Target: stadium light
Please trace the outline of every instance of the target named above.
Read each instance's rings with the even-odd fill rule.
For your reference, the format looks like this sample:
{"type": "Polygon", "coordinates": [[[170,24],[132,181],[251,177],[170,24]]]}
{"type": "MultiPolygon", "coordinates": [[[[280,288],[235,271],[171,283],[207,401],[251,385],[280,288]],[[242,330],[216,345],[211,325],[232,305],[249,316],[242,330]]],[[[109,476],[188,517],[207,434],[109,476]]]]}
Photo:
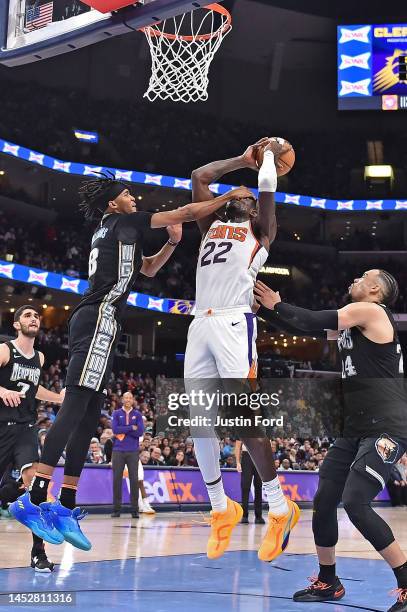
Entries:
{"type": "Polygon", "coordinates": [[[365,179],[370,178],[374,178],[393,179],[394,175],[392,165],[370,165],[365,167],[365,179]]]}

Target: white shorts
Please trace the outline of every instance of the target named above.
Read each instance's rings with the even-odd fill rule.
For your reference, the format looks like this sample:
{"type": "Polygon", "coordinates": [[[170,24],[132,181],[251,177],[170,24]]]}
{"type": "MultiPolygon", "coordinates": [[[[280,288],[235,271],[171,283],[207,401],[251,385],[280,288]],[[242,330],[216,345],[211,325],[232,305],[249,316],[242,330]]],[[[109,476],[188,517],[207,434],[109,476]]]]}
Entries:
{"type": "Polygon", "coordinates": [[[200,312],[196,313],[195,318],[189,327],[184,368],[184,378],[189,379],[222,378],[234,378],[238,379],[255,378],[257,374],[257,352],[256,348],[257,328],[257,321],[255,315],[246,307],[241,308],[219,309],[200,312]]]}
{"type": "Polygon", "coordinates": [[[138,481],[143,481],[144,479],[144,469],[142,464],[140,460],[139,459],[138,466],[138,481]]]}

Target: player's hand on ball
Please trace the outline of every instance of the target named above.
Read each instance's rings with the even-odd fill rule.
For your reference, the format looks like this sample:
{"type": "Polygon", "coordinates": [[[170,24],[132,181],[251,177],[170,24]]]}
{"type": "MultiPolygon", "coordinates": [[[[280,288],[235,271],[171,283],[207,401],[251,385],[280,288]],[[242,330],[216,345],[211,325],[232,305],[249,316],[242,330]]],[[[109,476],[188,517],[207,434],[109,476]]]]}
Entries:
{"type": "Polygon", "coordinates": [[[270,138],[268,144],[264,147],[264,152],[269,151],[273,152],[275,159],[275,163],[276,167],[282,170],[284,165],[280,163],[278,159],[280,155],[287,152],[291,147],[291,145],[285,141],[279,142],[283,139],[274,138],[270,138]]]}
{"type": "Polygon", "coordinates": [[[240,186],[240,187],[233,189],[224,195],[230,199],[228,200],[236,199],[253,198],[254,196],[253,192],[251,190],[244,186],[240,186]]]}
{"type": "Polygon", "coordinates": [[[276,292],[260,281],[257,281],[254,288],[254,293],[257,300],[264,306],[269,309],[274,309],[275,305],[282,301],[279,292],[276,292]]]}
{"type": "Polygon", "coordinates": [[[258,141],[254,144],[249,146],[243,154],[242,159],[244,162],[246,167],[251,168],[258,171],[258,168],[256,160],[256,152],[257,148],[265,145],[269,141],[269,137],[263,137],[258,141]]]}
{"type": "Polygon", "coordinates": [[[17,407],[21,402],[21,397],[22,397],[19,392],[11,390],[6,389],[2,389],[0,392],[0,397],[7,406],[12,407],[17,407]]]}
{"type": "Polygon", "coordinates": [[[169,237],[169,238],[172,242],[177,243],[181,241],[182,235],[182,224],[178,224],[170,226],[166,227],[169,237]]]}

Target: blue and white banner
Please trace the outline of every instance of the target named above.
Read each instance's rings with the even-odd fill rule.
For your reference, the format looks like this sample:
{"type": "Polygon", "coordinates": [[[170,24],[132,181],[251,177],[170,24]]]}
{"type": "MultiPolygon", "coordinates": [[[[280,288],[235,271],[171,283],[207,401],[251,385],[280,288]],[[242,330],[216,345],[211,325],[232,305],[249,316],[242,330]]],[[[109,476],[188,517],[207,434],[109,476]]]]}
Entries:
{"type": "Polygon", "coordinates": [[[341,97],[347,96],[351,97],[368,96],[372,96],[372,26],[367,25],[363,26],[338,26],[338,96],[341,97]]]}
{"type": "MultiPolygon", "coordinates": [[[[90,176],[95,173],[99,173],[107,170],[111,172],[119,179],[132,183],[184,190],[191,190],[191,184],[190,179],[106,167],[89,165],[60,160],[0,139],[0,153],[18,158],[54,171],[81,176],[90,176]]],[[[277,203],[289,205],[296,205],[304,207],[315,207],[328,210],[342,211],[396,210],[407,210],[407,199],[399,200],[356,200],[340,201],[333,199],[318,198],[310,196],[278,192],[275,194],[277,203]]],[[[214,184],[210,186],[212,193],[223,194],[235,186],[224,184],[214,184]]],[[[253,193],[257,196],[257,189],[252,189],[253,193]]]]}
{"type": "MultiPolygon", "coordinates": [[[[17,281],[57,290],[83,295],[88,287],[88,282],[81,279],[77,279],[67,276],[0,260],[0,278],[17,281]]],[[[128,305],[140,308],[152,310],[157,312],[186,315],[192,314],[194,306],[194,302],[189,300],[161,298],[135,292],[129,294],[128,305]]]]}

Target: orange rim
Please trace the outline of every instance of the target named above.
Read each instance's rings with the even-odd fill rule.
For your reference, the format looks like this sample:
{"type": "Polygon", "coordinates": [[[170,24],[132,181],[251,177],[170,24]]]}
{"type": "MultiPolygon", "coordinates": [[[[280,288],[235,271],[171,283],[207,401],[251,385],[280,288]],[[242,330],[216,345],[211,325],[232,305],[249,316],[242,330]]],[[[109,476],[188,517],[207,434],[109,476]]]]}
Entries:
{"type": "MultiPolygon", "coordinates": [[[[177,35],[160,31],[153,26],[148,26],[140,29],[145,33],[158,37],[162,36],[170,40],[183,40],[188,42],[192,42],[196,40],[208,40],[217,36],[219,36],[226,32],[231,26],[232,20],[231,15],[227,9],[221,5],[216,3],[201,7],[207,10],[216,12],[226,17],[226,21],[222,29],[219,29],[214,32],[207,34],[201,34],[196,36],[188,35],[177,35]]],[[[158,22],[156,25],[162,22],[158,22]]]]}

